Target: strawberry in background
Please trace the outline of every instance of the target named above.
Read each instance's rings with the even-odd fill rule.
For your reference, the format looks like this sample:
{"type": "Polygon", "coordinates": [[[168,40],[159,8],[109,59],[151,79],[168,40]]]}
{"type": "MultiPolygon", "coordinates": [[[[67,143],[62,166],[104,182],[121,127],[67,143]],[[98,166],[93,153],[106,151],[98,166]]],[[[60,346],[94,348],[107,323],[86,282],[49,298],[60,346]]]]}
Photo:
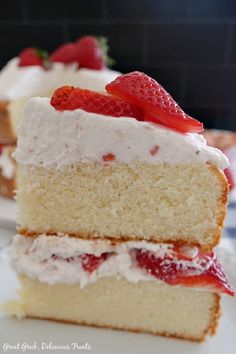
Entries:
{"type": "Polygon", "coordinates": [[[45,67],[48,59],[48,53],[45,51],[38,48],[32,47],[31,47],[24,49],[19,55],[19,64],[17,64],[21,67],[28,66],[40,66],[45,67]]]}
{"type": "Polygon", "coordinates": [[[113,61],[112,59],[108,57],[108,51],[107,38],[103,37],[87,36],[80,37],[76,42],[66,43],[59,47],[50,55],[49,60],[53,62],[61,62],[65,64],[75,63],[81,68],[87,68],[97,70],[101,70],[107,66],[112,65],[113,61]]]}
{"type": "Polygon", "coordinates": [[[67,43],[60,46],[54,51],[52,53],[49,58],[51,62],[61,62],[65,64],[74,63],[72,62],[77,62],[76,53],[76,47],[74,43],[67,43]]]}
{"type": "Polygon", "coordinates": [[[33,47],[25,48],[19,55],[19,61],[18,65],[21,67],[30,66],[40,66],[46,69],[50,68],[51,63],[62,63],[66,65],[75,63],[79,68],[86,68],[96,70],[101,70],[106,67],[111,66],[115,61],[108,56],[109,48],[106,37],[96,37],[91,35],[87,35],[80,38],[73,42],[64,43],[57,48],[49,55],[46,51],[33,47]]]}

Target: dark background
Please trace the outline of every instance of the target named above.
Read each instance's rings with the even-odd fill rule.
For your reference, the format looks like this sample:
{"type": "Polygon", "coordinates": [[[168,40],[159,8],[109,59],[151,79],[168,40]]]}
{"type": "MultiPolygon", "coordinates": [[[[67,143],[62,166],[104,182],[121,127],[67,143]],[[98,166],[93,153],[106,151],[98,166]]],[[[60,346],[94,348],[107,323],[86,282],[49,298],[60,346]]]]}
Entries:
{"type": "Polygon", "coordinates": [[[0,63],[1,67],[10,59],[25,47],[35,45],[46,49],[50,51],[63,42],[73,40],[85,34],[105,35],[110,39],[111,55],[117,62],[115,69],[125,72],[137,69],[142,70],[156,78],[174,97],[187,112],[200,120],[204,121],[207,127],[212,127],[236,130],[236,0],[105,0],[7,0],[1,1],[0,12],[0,63]]]}

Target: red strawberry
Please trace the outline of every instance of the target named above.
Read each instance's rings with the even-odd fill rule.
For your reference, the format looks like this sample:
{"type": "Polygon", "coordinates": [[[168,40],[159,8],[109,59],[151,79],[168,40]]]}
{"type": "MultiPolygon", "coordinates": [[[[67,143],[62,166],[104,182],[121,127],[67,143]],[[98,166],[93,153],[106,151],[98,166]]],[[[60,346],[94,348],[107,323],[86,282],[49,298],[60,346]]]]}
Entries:
{"type": "Polygon", "coordinates": [[[19,63],[18,65],[23,67],[24,66],[44,66],[44,63],[47,58],[47,53],[36,48],[25,48],[19,55],[19,63]]]}
{"type": "Polygon", "coordinates": [[[203,124],[192,118],[186,114],[184,112],[177,104],[170,95],[170,94],[165,91],[164,88],[153,79],[142,72],[135,71],[118,77],[112,82],[106,86],[107,92],[123,99],[141,108],[145,111],[145,120],[166,126],[183,133],[192,132],[197,133],[203,131],[203,124]]]}
{"type": "Polygon", "coordinates": [[[142,250],[136,250],[136,259],[140,267],[145,269],[148,273],[161,280],[171,285],[181,285],[193,287],[198,287],[209,288],[217,292],[225,293],[229,295],[234,295],[234,291],[230,286],[229,282],[220,264],[215,257],[213,253],[207,254],[199,253],[192,264],[184,263],[187,258],[177,253],[167,255],[163,257],[157,257],[153,252],[142,250]],[[206,269],[204,272],[199,274],[199,266],[206,269]],[[207,269],[208,262],[211,262],[211,266],[207,269]]]}
{"type": "Polygon", "coordinates": [[[5,145],[4,144],[0,144],[0,156],[2,153],[5,145]]]}
{"type": "Polygon", "coordinates": [[[107,64],[111,64],[111,59],[108,58],[107,51],[108,51],[107,42],[106,38],[102,37],[101,38],[97,38],[93,36],[84,36],[75,42],[77,50],[77,59],[79,63],[79,67],[83,67],[92,69],[99,70],[103,69],[107,64]]]}
{"type": "Polygon", "coordinates": [[[103,253],[100,257],[90,254],[83,254],[81,257],[82,266],[84,270],[90,273],[91,273],[95,270],[107,259],[108,255],[108,253],[103,253]]]}
{"type": "Polygon", "coordinates": [[[51,62],[61,62],[66,64],[70,63],[77,62],[77,54],[76,56],[77,50],[76,45],[73,43],[67,43],[60,46],[54,51],[52,53],[49,58],[51,62]]]}
{"type": "Polygon", "coordinates": [[[103,161],[106,162],[110,162],[115,161],[116,158],[114,154],[110,153],[107,154],[102,156],[103,161]]]}
{"type": "Polygon", "coordinates": [[[51,99],[51,104],[58,110],[74,110],[79,108],[89,112],[91,112],[118,117],[124,116],[133,117],[137,118],[141,120],[143,116],[143,114],[141,110],[135,106],[116,97],[104,94],[89,90],[71,87],[72,86],[63,86],[55,91],[51,99]]]}

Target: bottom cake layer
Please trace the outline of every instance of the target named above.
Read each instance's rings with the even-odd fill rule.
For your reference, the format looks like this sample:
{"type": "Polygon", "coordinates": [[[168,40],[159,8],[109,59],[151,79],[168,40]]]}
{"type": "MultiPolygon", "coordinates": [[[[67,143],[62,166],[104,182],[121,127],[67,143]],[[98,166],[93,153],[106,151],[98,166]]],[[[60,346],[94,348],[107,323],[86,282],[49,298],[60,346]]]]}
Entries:
{"type": "Polygon", "coordinates": [[[93,283],[89,284],[81,289],[79,284],[61,284],[49,285],[23,275],[19,277],[21,282],[21,298],[22,306],[25,316],[103,327],[126,330],[147,332],[161,335],[186,339],[196,341],[202,341],[207,334],[214,335],[220,313],[220,298],[218,294],[181,287],[172,286],[156,281],[140,281],[136,283],[132,283],[123,278],[111,277],[104,277],[93,283]]]}

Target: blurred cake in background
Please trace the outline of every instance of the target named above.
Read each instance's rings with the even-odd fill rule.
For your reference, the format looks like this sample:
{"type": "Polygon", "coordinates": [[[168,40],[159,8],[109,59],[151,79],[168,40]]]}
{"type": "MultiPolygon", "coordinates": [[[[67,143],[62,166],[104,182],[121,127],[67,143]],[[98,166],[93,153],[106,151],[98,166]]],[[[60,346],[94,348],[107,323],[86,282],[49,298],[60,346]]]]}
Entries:
{"type": "Polygon", "coordinates": [[[236,147],[236,132],[230,131],[218,130],[214,129],[204,130],[203,134],[206,139],[208,144],[211,146],[217,147],[219,149],[223,151],[229,150],[231,148],[236,147]]]}
{"type": "Polygon", "coordinates": [[[236,145],[236,132],[230,131],[218,130],[214,129],[210,129],[203,132],[204,137],[206,138],[207,142],[210,146],[216,147],[222,151],[226,154],[230,161],[230,166],[224,170],[224,171],[229,183],[230,190],[234,189],[235,185],[236,173],[236,149],[235,151],[236,145]]]}
{"type": "MultiPolygon", "coordinates": [[[[16,57],[9,61],[0,73],[0,144],[8,145],[12,146],[16,142],[18,126],[22,116],[23,108],[28,99],[35,96],[42,96],[49,97],[57,86],[69,84],[99,91],[104,91],[105,85],[118,76],[118,72],[108,69],[108,65],[113,61],[107,55],[107,46],[106,39],[102,37],[98,38],[91,36],[85,36],[72,43],[67,43],[62,45],[49,55],[47,52],[34,48],[26,48],[16,57]]],[[[3,174],[5,169],[3,165],[7,160],[6,155],[1,158],[2,162],[0,170],[0,193],[6,190],[5,196],[11,196],[12,192],[11,187],[15,185],[14,172],[11,177],[7,179],[3,174]]],[[[9,149],[4,149],[6,154],[9,149]]]]}

